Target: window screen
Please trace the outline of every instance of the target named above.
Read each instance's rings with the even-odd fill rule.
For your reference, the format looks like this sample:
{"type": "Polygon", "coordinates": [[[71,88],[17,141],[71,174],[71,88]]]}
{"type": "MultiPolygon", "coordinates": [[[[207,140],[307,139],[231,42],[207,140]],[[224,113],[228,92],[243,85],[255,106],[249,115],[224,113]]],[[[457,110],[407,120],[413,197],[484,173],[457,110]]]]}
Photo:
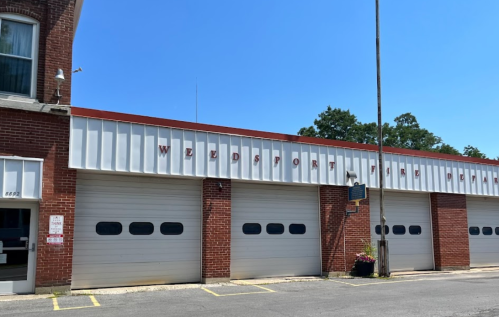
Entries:
{"type": "Polygon", "coordinates": [[[410,226],[409,229],[409,233],[412,235],[421,235],[422,231],[421,226],[410,226]]]}
{"type": "Polygon", "coordinates": [[[478,235],[480,234],[480,230],[479,227],[470,227],[469,230],[469,234],[472,235],[478,235]]]}
{"type": "Polygon", "coordinates": [[[394,225],[392,229],[393,230],[393,234],[398,235],[403,235],[406,233],[406,229],[405,226],[401,225],[394,225]]]}
{"type": "Polygon", "coordinates": [[[242,229],[244,234],[249,235],[257,235],[261,233],[261,225],[258,223],[245,223],[242,229]]]}
{"type": "MultiPolygon", "coordinates": [[[[378,224],[375,228],[375,230],[376,234],[381,235],[381,226],[379,225],[378,224]]],[[[386,224],[385,226],[385,234],[388,234],[389,232],[389,228],[386,224]]]]}
{"type": "Polygon", "coordinates": [[[118,222],[100,222],[96,224],[96,233],[99,235],[118,235],[122,233],[122,224],[118,222]]]}
{"type": "Polygon", "coordinates": [[[151,235],[154,231],[154,226],[152,223],[148,222],[132,222],[129,226],[129,230],[130,234],[135,235],[151,235]]]}
{"type": "Polygon", "coordinates": [[[273,235],[279,235],[284,233],[284,226],[283,224],[275,223],[269,223],[268,225],[267,223],[266,229],[267,233],[273,235]]]}
{"type": "Polygon", "coordinates": [[[290,224],[289,226],[289,230],[290,234],[298,234],[300,235],[305,234],[306,230],[306,226],[303,224],[290,224]]]}
{"type": "Polygon", "coordinates": [[[482,230],[482,234],[485,235],[492,235],[493,231],[491,227],[483,227],[482,230]]]}
{"type": "Polygon", "coordinates": [[[161,224],[160,229],[161,234],[166,235],[179,235],[183,233],[184,228],[182,223],[174,222],[165,222],[161,224]]]}

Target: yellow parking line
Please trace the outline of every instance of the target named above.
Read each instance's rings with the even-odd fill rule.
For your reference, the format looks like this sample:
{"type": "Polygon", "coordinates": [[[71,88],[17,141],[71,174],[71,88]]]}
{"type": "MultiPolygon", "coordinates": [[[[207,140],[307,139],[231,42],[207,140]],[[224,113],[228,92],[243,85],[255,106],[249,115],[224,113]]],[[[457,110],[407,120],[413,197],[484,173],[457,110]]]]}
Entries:
{"type": "Polygon", "coordinates": [[[264,287],[259,285],[253,284],[247,282],[241,281],[238,282],[249,285],[265,290],[269,292],[277,292],[275,291],[264,287]]]}
{"type": "Polygon", "coordinates": [[[52,300],[53,300],[54,311],[68,310],[81,309],[86,308],[99,307],[101,306],[99,302],[97,301],[93,295],[90,295],[89,297],[93,304],[93,306],[84,306],[74,307],[60,308],[59,304],[58,303],[57,298],[53,298],[52,300]]]}
{"type": "Polygon", "coordinates": [[[276,291],[257,285],[241,281],[238,281],[238,283],[240,283],[256,287],[264,290],[265,291],[251,292],[240,293],[224,294],[217,294],[217,293],[213,291],[203,287],[202,289],[207,292],[215,296],[220,297],[231,296],[242,295],[259,294],[263,294],[272,293],[276,292],[276,291]]]}
{"type": "Polygon", "coordinates": [[[204,288],[202,288],[203,290],[215,296],[222,296],[208,289],[204,288]]]}
{"type": "Polygon", "coordinates": [[[355,287],[360,285],[348,283],[334,280],[329,280],[336,283],[338,283],[345,284],[350,286],[354,286],[355,287]]]}

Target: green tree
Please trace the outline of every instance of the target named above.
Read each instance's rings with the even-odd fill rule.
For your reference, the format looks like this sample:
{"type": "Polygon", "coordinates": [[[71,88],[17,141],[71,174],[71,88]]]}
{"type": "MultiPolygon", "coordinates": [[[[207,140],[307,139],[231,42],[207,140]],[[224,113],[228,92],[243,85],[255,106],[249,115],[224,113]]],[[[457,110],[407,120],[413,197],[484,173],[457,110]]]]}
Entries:
{"type": "Polygon", "coordinates": [[[435,152],[447,154],[458,155],[462,155],[458,150],[448,144],[442,143],[442,145],[437,146],[434,150],[435,152]]]}
{"type": "Polygon", "coordinates": [[[390,128],[385,132],[387,136],[384,142],[388,146],[418,150],[433,151],[437,145],[442,144],[442,139],[427,130],[428,129],[421,128],[415,116],[410,113],[405,113],[393,119],[396,125],[390,128]]]}
{"type": "Polygon", "coordinates": [[[326,110],[318,115],[318,119],[314,120],[315,129],[313,126],[306,128],[299,129],[298,135],[307,136],[313,136],[326,139],[339,140],[355,142],[359,123],[355,115],[351,114],[349,110],[342,110],[338,108],[333,109],[329,105],[326,110]]]}
{"type": "Polygon", "coordinates": [[[463,153],[465,156],[472,157],[487,159],[487,157],[484,153],[480,152],[478,148],[470,145],[469,145],[465,147],[463,153]]]}

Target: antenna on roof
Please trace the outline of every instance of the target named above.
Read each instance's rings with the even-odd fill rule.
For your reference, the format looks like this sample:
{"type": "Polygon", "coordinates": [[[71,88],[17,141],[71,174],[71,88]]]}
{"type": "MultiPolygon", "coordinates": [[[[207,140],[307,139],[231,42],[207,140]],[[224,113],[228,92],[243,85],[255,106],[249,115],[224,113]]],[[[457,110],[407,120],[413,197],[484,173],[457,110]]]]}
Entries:
{"type": "Polygon", "coordinates": [[[198,91],[197,80],[197,76],[196,78],[196,123],[198,123],[198,91]]]}

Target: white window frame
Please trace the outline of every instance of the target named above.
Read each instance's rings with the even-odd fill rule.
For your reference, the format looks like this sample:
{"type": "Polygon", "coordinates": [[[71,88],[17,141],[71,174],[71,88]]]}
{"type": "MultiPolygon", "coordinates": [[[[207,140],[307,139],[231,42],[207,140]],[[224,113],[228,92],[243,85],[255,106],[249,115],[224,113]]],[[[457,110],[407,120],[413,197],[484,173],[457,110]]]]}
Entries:
{"type": "Polygon", "coordinates": [[[18,22],[29,24],[33,25],[32,46],[32,60],[31,81],[30,94],[28,95],[10,92],[0,91],[0,93],[6,95],[27,96],[34,99],[36,98],[37,88],[37,81],[38,59],[39,33],[39,22],[32,18],[25,16],[15,14],[7,13],[0,13],[0,27],[3,19],[18,22]]]}

